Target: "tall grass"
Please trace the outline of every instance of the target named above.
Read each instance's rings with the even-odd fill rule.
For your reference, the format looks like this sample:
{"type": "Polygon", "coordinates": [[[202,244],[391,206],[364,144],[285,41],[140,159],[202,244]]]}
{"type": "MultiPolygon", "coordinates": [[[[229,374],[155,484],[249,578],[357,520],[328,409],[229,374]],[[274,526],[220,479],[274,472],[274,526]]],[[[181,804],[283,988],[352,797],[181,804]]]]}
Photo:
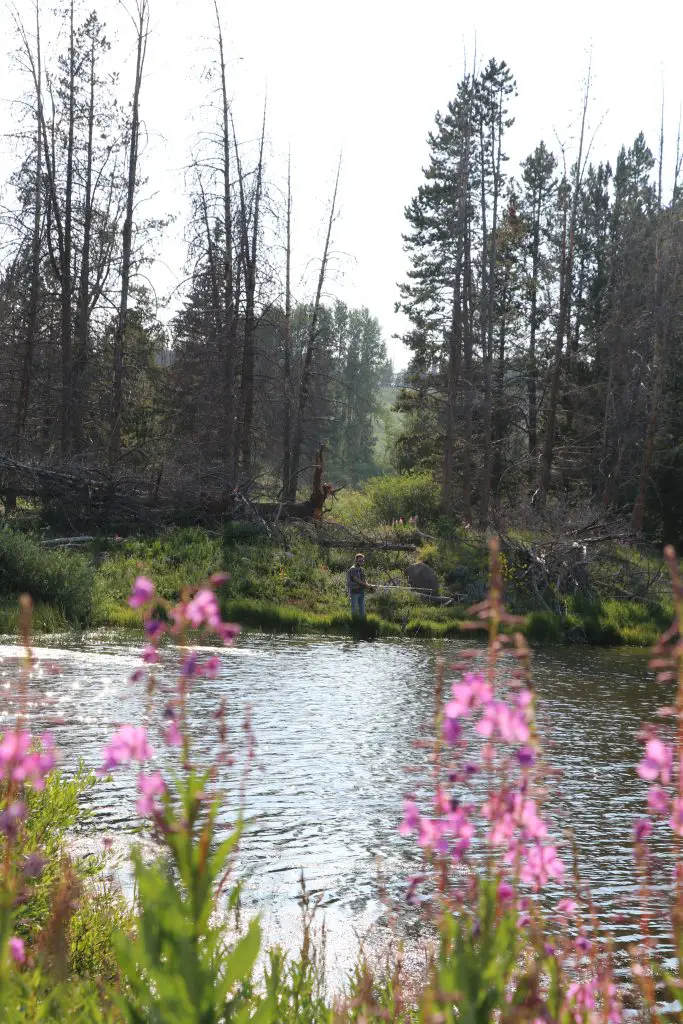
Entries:
{"type": "Polygon", "coordinates": [[[91,622],[95,573],[88,559],[80,554],[45,549],[34,539],[24,534],[0,527],[0,599],[15,598],[24,593],[29,593],[37,604],[50,605],[63,620],[78,625],[84,625],[91,622]]]}

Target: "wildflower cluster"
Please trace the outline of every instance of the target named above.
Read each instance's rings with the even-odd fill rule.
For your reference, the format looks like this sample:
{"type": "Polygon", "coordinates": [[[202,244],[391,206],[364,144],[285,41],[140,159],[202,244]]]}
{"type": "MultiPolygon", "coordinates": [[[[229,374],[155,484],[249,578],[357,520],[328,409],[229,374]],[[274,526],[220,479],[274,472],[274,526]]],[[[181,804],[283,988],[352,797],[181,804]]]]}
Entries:
{"type": "Polygon", "coordinates": [[[530,792],[530,771],[536,760],[535,748],[530,745],[533,717],[533,693],[522,688],[510,702],[494,698],[493,687],[481,673],[469,672],[452,685],[451,698],[445,705],[442,718],[442,736],[448,748],[459,756],[447,762],[448,792],[441,783],[436,789],[433,815],[421,815],[413,798],[405,801],[404,818],[400,830],[403,836],[415,831],[421,849],[449,858],[454,863],[461,863],[467,856],[476,833],[475,817],[482,823],[482,836],[488,847],[500,853],[501,892],[506,893],[508,884],[525,883],[540,891],[550,880],[562,880],[564,868],[555,844],[548,840],[549,831],[530,792]],[[484,771],[491,775],[494,764],[498,769],[498,783],[480,803],[464,801],[454,787],[459,785],[461,793],[474,777],[484,771]],[[468,732],[481,743],[476,756],[471,756],[468,732]]]}
{"type": "MultiPolygon", "coordinates": [[[[163,710],[161,736],[166,745],[188,751],[185,715],[188,686],[193,679],[216,677],[220,669],[220,658],[214,654],[203,656],[200,651],[186,647],[191,632],[202,638],[215,636],[225,645],[231,644],[240,632],[237,625],[223,621],[216,589],[229,578],[224,574],[215,574],[207,583],[193,591],[186,591],[177,603],[168,602],[157,593],[153,582],[142,575],[136,578],[129,599],[129,606],[143,610],[146,642],[141,654],[143,666],[132,674],[130,682],[137,683],[147,678],[150,696],[156,686],[154,668],[161,661],[160,644],[167,638],[174,638],[181,644],[182,652],[178,682],[173,693],[169,695],[163,710]]],[[[126,724],[120,726],[104,749],[100,774],[105,775],[122,766],[137,762],[142,765],[154,758],[146,727],[126,724]]],[[[163,798],[168,798],[169,788],[161,773],[157,771],[150,774],[139,773],[138,778],[138,797],[136,808],[141,816],[152,818],[158,825],[163,825],[163,798]]]]}

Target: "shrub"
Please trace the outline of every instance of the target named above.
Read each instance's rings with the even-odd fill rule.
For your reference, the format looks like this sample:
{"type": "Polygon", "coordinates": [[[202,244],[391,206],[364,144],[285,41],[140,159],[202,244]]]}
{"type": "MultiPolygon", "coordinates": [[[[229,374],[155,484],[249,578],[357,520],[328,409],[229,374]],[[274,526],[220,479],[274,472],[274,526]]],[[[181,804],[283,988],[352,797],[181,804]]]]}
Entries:
{"type": "Polygon", "coordinates": [[[90,621],[92,612],[94,581],[94,569],[84,556],[70,552],[47,550],[29,536],[2,527],[0,531],[0,597],[15,598],[24,593],[30,594],[34,602],[43,602],[56,606],[71,623],[84,626],[90,621]]]}
{"type": "Polygon", "coordinates": [[[365,490],[380,522],[392,522],[401,518],[405,522],[414,516],[418,516],[418,523],[424,524],[435,520],[439,514],[440,498],[440,490],[437,481],[430,473],[422,472],[379,477],[368,480],[365,485],[365,490]]]}

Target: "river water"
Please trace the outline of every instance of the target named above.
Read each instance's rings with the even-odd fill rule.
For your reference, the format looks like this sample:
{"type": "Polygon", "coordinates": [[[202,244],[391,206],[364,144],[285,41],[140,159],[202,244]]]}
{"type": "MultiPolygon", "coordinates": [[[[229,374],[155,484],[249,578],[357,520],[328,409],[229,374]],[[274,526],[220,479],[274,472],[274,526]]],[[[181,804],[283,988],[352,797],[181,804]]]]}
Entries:
{"type": "MultiPolygon", "coordinates": [[[[266,908],[271,937],[287,941],[298,915],[299,878],[303,871],[309,893],[320,899],[334,956],[339,964],[350,964],[356,948],[347,936],[368,934],[383,916],[382,890],[400,903],[407,876],[419,865],[413,843],[397,835],[402,796],[415,785],[405,770],[425,759],[414,743],[433,711],[436,657],[454,662],[465,645],[459,641],[357,641],[245,635],[225,653],[219,678],[195,684],[190,705],[195,748],[207,758],[216,751],[216,708],[225,699],[236,753],[244,750],[243,719],[249,711],[256,740],[256,759],[247,784],[247,811],[252,818],[239,855],[238,872],[247,879],[244,898],[248,905],[266,908]]],[[[644,654],[635,651],[556,648],[535,653],[533,667],[550,765],[563,774],[554,813],[558,828],[572,827],[580,851],[582,874],[602,910],[623,915],[612,928],[619,946],[640,938],[639,919],[633,907],[632,822],[644,812],[644,785],[633,770],[642,749],[637,730],[670,696],[651,679],[644,654]]],[[[68,770],[82,757],[89,768],[99,766],[102,748],[117,723],[142,721],[145,713],[144,688],[127,681],[138,664],[139,638],[125,633],[100,633],[83,636],[51,636],[36,647],[38,662],[29,685],[28,712],[34,731],[50,727],[68,770]]],[[[91,794],[90,839],[130,831],[135,825],[135,771],[122,770],[91,794]]],[[[0,683],[4,688],[0,727],[12,721],[17,709],[18,647],[0,638],[0,683]]],[[[239,768],[225,771],[225,788],[231,793],[221,822],[226,831],[234,817],[239,768]]],[[[171,683],[174,652],[165,653],[160,676],[171,683]]],[[[665,906],[668,871],[663,868],[661,906],[665,906]]],[[[162,770],[169,753],[157,743],[162,770]]]]}

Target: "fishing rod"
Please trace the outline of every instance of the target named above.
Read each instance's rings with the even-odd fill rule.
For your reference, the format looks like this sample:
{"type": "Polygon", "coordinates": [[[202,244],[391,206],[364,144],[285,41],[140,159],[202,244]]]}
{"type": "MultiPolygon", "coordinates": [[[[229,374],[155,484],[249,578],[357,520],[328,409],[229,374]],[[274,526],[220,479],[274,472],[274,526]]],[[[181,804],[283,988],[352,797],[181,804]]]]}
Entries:
{"type": "Polygon", "coordinates": [[[417,588],[408,586],[394,585],[384,585],[374,584],[374,590],[395,590],[408,591],[412,593],[416,593],[433,594],[433,590],[430,588],[417,588]]]}

